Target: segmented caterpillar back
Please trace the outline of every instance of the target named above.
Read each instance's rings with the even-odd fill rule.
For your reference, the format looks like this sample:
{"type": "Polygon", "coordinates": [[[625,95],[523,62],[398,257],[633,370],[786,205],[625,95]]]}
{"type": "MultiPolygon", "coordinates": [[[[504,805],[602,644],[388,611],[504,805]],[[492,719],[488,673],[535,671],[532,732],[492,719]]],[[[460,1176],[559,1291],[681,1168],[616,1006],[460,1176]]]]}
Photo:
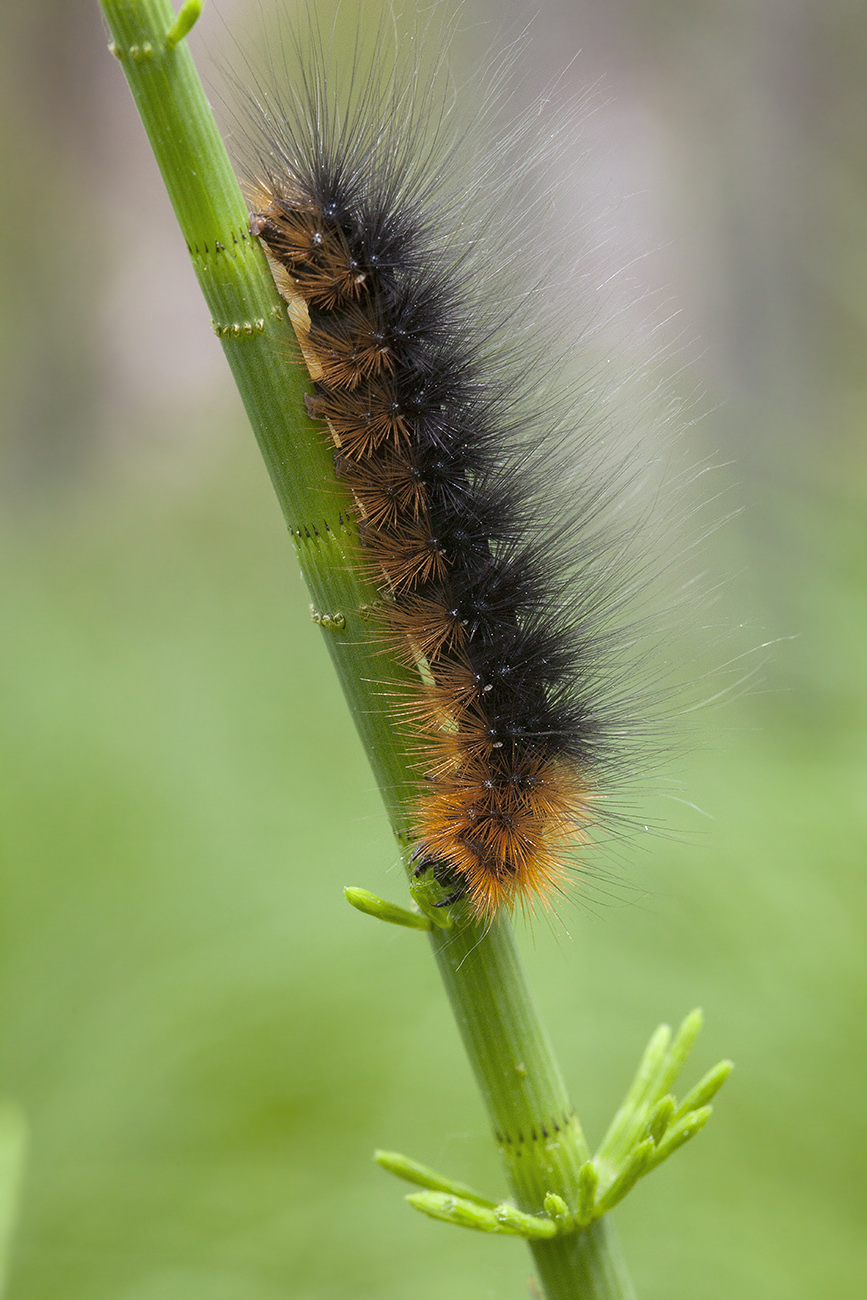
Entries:
{"type": "Polygon", "coordinates": [[[325,422],[334,447],[336,474],[354,494],[365,568],[380,588],[382,626],[394,653],[418,669],[418,684],[395,724],[411,727],[416,740],[419,791],[413,812],[418,870],[432,867],[456,897],[467,895],[478,917],[549,895],[564,881],[566,847],[586,840],[629,717],[613,647],[611,558],[623,540],[606,538],[602,519],[611,485],[578,475],[564,505],[540,521],[539,512],[567,458],[539,456],[539,439],[562,440],[564,420],[553,420],[532,388],[532,358],[518,369],[493,312],[479,317],[478,265],[455,213],[454,193],[430,171],[449,151],[438,123],[421,164],[410,152],[419,111],[414,103],[402,132],[409,79],[395,77],[384,96],[358,87],[348,110],[339,111],[317,72],[308,70],[307,99],[291,119],[268,120],[250,228],[265,246],[315,388],[309,412],[325,422]]]}

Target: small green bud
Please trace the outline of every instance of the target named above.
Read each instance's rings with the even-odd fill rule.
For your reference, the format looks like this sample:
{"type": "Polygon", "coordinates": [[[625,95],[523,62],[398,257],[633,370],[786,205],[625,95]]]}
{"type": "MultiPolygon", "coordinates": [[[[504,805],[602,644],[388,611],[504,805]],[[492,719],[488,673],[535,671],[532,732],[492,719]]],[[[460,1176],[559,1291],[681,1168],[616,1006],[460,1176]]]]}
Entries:
{"type": "Polygon", "coordinates": [[[569,1218],[569,1208],[565,1200],[557,1194],[550,1191],[546,1193],[543,1204],[545,1210],[554,1220],[563,1220],[569,1218]]]}
{"type": "Polygon", "coordinates": [[[599,1178],[598,1171],[593,1160],[588,1160],[581,1167],[579,1174],[579,1183],[578,1202],[576,1210],[576,1220],[580,1226],[586,1226],[593,1221],[595,1213],[595,1201],[599,1178]]]}
{"type": "Polygon", "coordinates": [[[673,1117],[674,1123],[691,1112],[703,1107],[715,1096],[734,1068],[733,1062],[729,1060],[723,1060],[705,1074],[702,1078],[684,1097],[678,1106],[673,1117]]]}
{"type": "Polygon", "coordinates": [[[538,1240],[549,1239],[557,1233],[557,1226],[549,1219],[527,1214],[512,1206],[504,1203],[496,1207],[495,1214],[502,1232],[523,1237],[528,1240],[538,1240]]]}
{"type": "Polygon", "coordinates": [[[434,1191],[426,1191],[412,1194],[405,1199],[416,1209],[434,1218],[463,1227],[485,1232],[498,1233],[505,1231],[498,1220],[494,1209],[480,1206],[465,1199],[434,1191]]]}
{"type": "Polygon", "coordinates": [[[665,1069],[661,1078],[659,1093],[670,1091],[683,1068],[703,1025],[703,1015],[701,1009],[694,1009],[682,1022],[672,1043],[665,1069]]]}
{"type": "Polygon", "coordinates": [[[669,1094],[661,1099],[653,1109],[645,1129],[644,1136],[649,1137],[654,1144],[658,1145],[670,1122],[675,1112],[675,1099],[669,1094]]]}
{"type": "Polygon", "coordinates": [[[185,0],[172,26],[166,34],[166,46],[168,50],[173,50],[180,41],[189,33],[201,14],[203,0],[185,0]]]}
{"type": "Polygon", "coordinates": [[[374,1152],[374,1160],[385,1170],[414,1184],[428,1189],[462,1198],[492,1209],[496,1204],[461,1182],[452,1179],[397,1152],[378,1150],[374,1152]]]}
{"type": "Polygon", "coordinates": [[[640,1063],[630,1092],[635,1092],[637,1100],[643,1099],[647,1093],[649,1085],[653,1082],[666,1061],[671,1041],[671,1027],[663,1023],[653,1033],[640,1063]]]}
{"type": "Polygon", "coordinates": [[[412,912],[384,900],[370,892],[359,887],[345,887],[344,892],[347,901],[358,910],[365,914],[390,923],[409,928],[428,930],[433,928],[431,921],[424,915],[412,912]]]}
{"type": "Polygon", "coordinates": [[[647,1105],[655,1103],[659,1090],[659,1079],[664,1071],[671,1037],[670,1026],[661,1023],[654,1032],[644,1052],[635,1075],[624,1100],[614,1117],[595,1156],[597,1167],[604,1170],[616,1166],[623,1160],[644,1127],[647,1105]]]}
{"type": "Polygon", "coordinates": [[[651,1158],[650,1167],[655,1167],[660,1164],[677,1149],[698,1133],[708,1120],[713,1111],[710,1105],[691,1112],[676,1124],[671,1126],[662,1141],[653,1153],[651,1158]]]}
{"type": "Polygon", "coordinates": [[[654,1150],[653,1142],[648,1138],[637,1146],[621,1171],[598,1201],[596,1205],[596,1217],[600,1216],[612,1208],[629,1192],[641,1176],[645,1173],[654,1150]]]}
{"type": "Polygon", "coordinates": [[[517,1236],[530,1240],[548,1239],[556,1235],[556,1228],[551,1220],[527,1214],[507,1204],[502,1204],[492,1209],[474,1204],[465,1199],[432,1191],[410,1194],[406,1200],[416,1209],[434,1218],[478,1231],[517,1236]]]}

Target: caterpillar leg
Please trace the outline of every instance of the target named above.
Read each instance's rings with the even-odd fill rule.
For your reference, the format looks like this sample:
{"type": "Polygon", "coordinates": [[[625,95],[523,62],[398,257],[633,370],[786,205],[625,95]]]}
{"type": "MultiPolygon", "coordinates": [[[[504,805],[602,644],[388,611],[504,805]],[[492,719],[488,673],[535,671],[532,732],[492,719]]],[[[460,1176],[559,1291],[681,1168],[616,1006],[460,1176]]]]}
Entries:
{"type": "Polygon", "coordinates": [[[413,868],[413,877],[418,880],[429,871],[439,885],[450,891],[433,905],[438,908],[445,908],[465,898],[468,892],[467,882],[450,864],[426,854],[418,858],[413,868]]]}

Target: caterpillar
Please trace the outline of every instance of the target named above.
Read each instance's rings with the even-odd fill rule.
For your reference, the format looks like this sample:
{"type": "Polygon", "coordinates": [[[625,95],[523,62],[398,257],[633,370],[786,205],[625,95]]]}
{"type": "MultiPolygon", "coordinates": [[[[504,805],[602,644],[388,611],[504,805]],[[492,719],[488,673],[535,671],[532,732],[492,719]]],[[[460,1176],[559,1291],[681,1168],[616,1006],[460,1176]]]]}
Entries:
{"type": "Polygon", "coordinates": [[[252,234],[261,241],[287,308],[312,385],[307,408],[332,444],[336,476],[353,494],[363,569],[379,588],[378,616],[388,649],[417,672],[415,687],[395,711],[395,725],[411,730],[418,778],[412,818],[416,873],[431,870],[447,888],[446,904],[466,897],[479,921],[505,908],[544,906],[564,887],[575,852],[590,842],[641,723],[638,697],[627,685],[644,650],[624,612],[635,576],[621,576],[634,529],[597,442],[605,443],[595,380],[576,391],[563,376],[568,352],[543,317],[560,270],[526,273],[548,249],[562,248],[535,187],[539,131],[527,117],[503,131],[495,126],[504,100],[491,91],[509,61],[500,61],[474,101],[474,118],[456,108],[437,67],[425,83],[414,47],[390,66],[380,38],[370,60],[355,56],[346,92],[333,88],[334,63],[320,38],[303,50],[298,88],[289,95],[261,92],[253,106],[257,143],[249,190],[252,234]],[[504,214],[522,190],[523,215],[504,214]]]}

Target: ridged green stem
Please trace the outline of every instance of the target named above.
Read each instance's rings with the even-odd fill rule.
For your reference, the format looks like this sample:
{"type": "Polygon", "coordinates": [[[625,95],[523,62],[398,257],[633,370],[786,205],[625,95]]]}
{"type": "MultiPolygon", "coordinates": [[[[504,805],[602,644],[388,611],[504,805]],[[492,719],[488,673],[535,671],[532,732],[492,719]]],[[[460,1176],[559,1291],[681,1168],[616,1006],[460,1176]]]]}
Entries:
{"type": "MultiPolygon", "coordinates": [[[[385,801],[395,834],[406,851],[413,777],[409,754],[382,696],[408,671],[383,660],[382,647],[369,612],[378,592],[359,575],[357,538],[349,496],[334,477],[332,452],[319,427],[306,417],[303,396],[312,387],[301,365],[286,364],[295,350],[294,338],[262,252],[249,233],[247,211],[183,37],[199,12],[197,0],[188,0],[178,21],[168,0],[101,0],[119,58],[147,131],[190,252],[191,259],[299,553],[314,608],[385,801]]],[[[529,992],[508,920],[500,918],[488,929],[471,921],[429,932],[435,955],[520,1208],[535,1215],[542,1212],[545,1193],[553,1192],[575,1205],[580,1167],[589,1154],[546,1035],[529,992]]],[[[542,1281],[550,1300],[629,1300],[634,1294],[603,1220],[586,1230],[531,1244],[542,1281]]]]}
{"type": "Polygon", "coordinates": [[[333,453],[317,424],[307,418],[303,395],[313,387],[302,366],[286,363],[297,352],[294,336],[259,243],[250,235],[248,211],[184,39],[172,47],[165,39],[176,19],[169,0],[100,0],[113,37],[112,50],[124,69],[185,239],[197,277],[299,554],[316,612],[330,619],[321,625],[394,825],[405,833],[406,762],[374,684],[399,673],[391,668],[385,674],[380,645],[371,636],[364,609],[377,599],[376,589],[363,583],[348,561],[357,551],[357,535],[351,525],[352,499],[334,476],[333,453]]]}
{"type": "MultiPolygon", "coordinates": [[[[470,924],[458,930],[435,930],[429,935],[461,1035],[492,1123],[517,1204],[524,1211],[540,1213],[546,1192],[557,1192],[570,1206],[578,1202],[578,1172],[590,1152],[526,980],[511,925],[500,917],[489,928],[470,924]]],[[[547,1296],[577,1300],[630,1300],[635,1294],[609,1227],[603,1218],[584,1231],[530,1244],[547,1296]]]]}

